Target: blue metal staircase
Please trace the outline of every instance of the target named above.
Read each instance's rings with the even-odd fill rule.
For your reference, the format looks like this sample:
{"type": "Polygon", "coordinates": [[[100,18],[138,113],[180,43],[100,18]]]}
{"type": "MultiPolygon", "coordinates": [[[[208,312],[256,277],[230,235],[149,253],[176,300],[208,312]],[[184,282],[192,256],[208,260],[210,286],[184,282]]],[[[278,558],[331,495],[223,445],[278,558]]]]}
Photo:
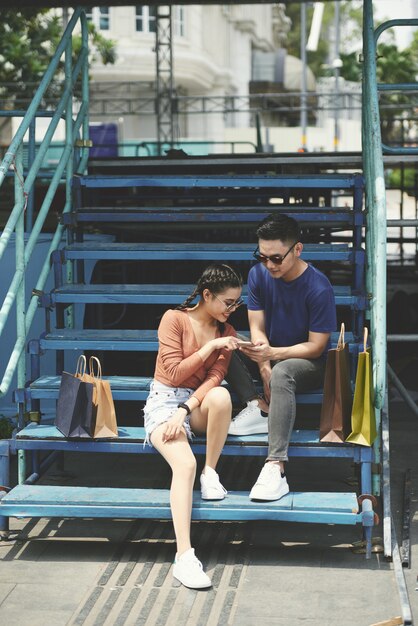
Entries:
{"type": "MultiPolygon", "coordinates": [[[[160,162],[156,171],[149,167],[151,160],[143,159],[144,169],[125,175],[85,175],[85,159],[81,158],[76,174],[68,168],[66,202],[56,240],[66,231],[68,244],[51,249],[55,283],[51,293],[38,286],[34,295],[45,312],[45,333],[28,341],[32,369],[27,382],[20,373],[16,398],[19,409],[19,429],[14,439],[0,445],[0,484],[9,485],[4,461],[10,451],[19,453],[19,485],[9,493],[0,489],[0,530],[6,528],[8,516],[109,517],[169,517],[168,496],[165,490],[41,486],[36,484],[43,471],[57,458],[57,453],[80,451],[87,453],[153,453],[153,449],[145,446],[142,426],[125,426],[123,415],[119,415],[119,438],[109,441],[78,441],[65,439],[50,423],[42,423],[42,402],[57,399],[60,375],[67,354],[83,351],[99,351],[104,354],[157,352],[157,318],[149,319],[146,309],[133,328],[74,327],[73,305],[159,306],[163,310],[181,301],[190,288],[190,279],[180,283],[181,275],[177,267],[187,267],[188,274],[210,260],[235,261],[245,276],[251,263],[256,223],[277,208],[299,219],[307,241],[303,257],[330,271],[340,317],[349,323],[353,365],[369,302],[369,293],[374,294],[380,271],[373,271],[366,288],[365,263],[373,265],[373,246],[381,241],[363,206],[363,177],[359,174],[283,174],[266,172],[266,163],[253,158],[241,167],[228,161],[227,167],[213,161],[213,173],[205,173],[208,160],[189,159],[187,171],[173,171],[173,161],[160,162]],[[117,261],[136,264],[139,274],[147,278],[136,284],[85,283],[85,261],[113,263],[117,261]],[[119,240],[109,245],[84,241],[84,233],[95,227],[116,235],[119,240]],[[42,372],[42,356],[47,352],[57,353],[57,371],[42,372]],[[27,409],[38,423],[26,423],[27,409]],[[174,281],[167,281],[167,268],[176,275],[174,281]],[[363,249],[363,229],[366,228],[367,247],[363,249]],[[155,264],[155,275],[149,272],[150,263],[155,264]]],[[[326,444],[319,442],[317,430],[295,430],[289,455],[296,457],[329,459],[331,463],[350,458],[360,469],[360,492],[294,492],[275,503],[251,503],[246,492],[232,492],[222,504],[194,502],[193,519],[242,520],[261,519],[362,525],[367,541],[366,557],[370,557],[372,528],[377,520],[372,492],[379,493],[378,480],[372,481],[372,464],[378,461],[378,450],[350,444],[326,444]]],[[[116,371],[109,376],[115,399],[141,402],[146,398],[150,376],[122,376],[116,371]]],[[[224,448],[225,456],[266,456],[266,436],[229,437],[224,448]]],[[[322,393],[318,391],[298,396],[298,404],[312,406],[312,423],[317,426],[322,393]]],[[[382,309],[372,300],[372,340],[383,343],[378,321],[382,309]]],[[[376,390],[379,409],[384,389],[381,373],[382,363],[378,361],[376,390]]],[[[196,439],[192,445],[197,455],[204,451],[204,440],[196,439]]],[[[373,173],[369,158],[366,185],[373,173]]],[[[74,24],[82,12],[77,10],[70,26],[74,24]]],[[[81,143],[85,157],[87,138],[81,143]]]]}
{"type": "MultiPolygon", "coordinates": [[[[136,284],[85,284],[83,264],[85,260],[135,262],[141,275],[141,263],[148,261],[206,262],[218,259],[238,262],[245,276],[251,265],[254,242],[216,244],[218,228],[228,223],[231,229],[244,222],[252,233],[262,217],[273,210],[271,198],[284,198],[298,202],[320,197],[337,198],[340,190],[351,193],[351,206],[340,211],[334,200],[329,208],[289,204],[279,209],[299,218],[302,228],[315,229],[315,237],[329,239],[329,231],[337,233],[349,230],[348,241],[337,243],[326,242],[306,244],[303,255],[305,259],[343,267],[345,276],[349,275],[349,284],[335,286],[337,307],[350,311],[352,330],[349,334],[354,364],[357,353],[357,339],[363,324],[367,301],[364,289],[364,251],[361,246],[363,222],[362,177],[358,175],[294,176],[225,175],[167,176],[161,173],[155,175],[74,177],[74,187],[78,205],[66,217],[70,243],[52,254],[56,287],[49,293],[40,294],[40,305],[45,308],[46,331],[28,344],[32,363],[31,383],[16,392],[23,420],[26,403],[32,403],[32,417],[43,400],[57,400],[61,372],[41,374],[42,355],[49,350],[60,354],[70,351],[116,352],[157,352],[157,319],[154,328],[66,328],[64,310],[74,304],[161,305],[163,310],[184,300],[193,288],[189,283],[161,283],[151,275],[147,277],[151,282],[136,284]],[[129,227],[148,222],[156,238],[168,238],[172,224],[186,214],[191,226],[182,242],[116,242],[108,244],[83,243],[84,231],[91,225],[123,226],[122,233],[130,232],[129,227]],[[95,189],[101,199],[112,189],[118,189],[118,205],[110,209],[90,203],[95,189]],[[241,198],[252,199],[253,207],[248,211],[239,209],[241,198]],[[74,263],[71,283],[65,280],[68,263],[74,263]],[[172,206],[160,207],[162,187],[165,201],[170,196],[172,206]],[[211,239],[201,226],[202,221],[211,223],[211,239]],[[187,207],[176,205],[178,200],[187,201],[187,207]],[[141,198],[133,205],[135,197],[141,198]]],[[[277,503],[251,503],[246,492],[231,492],[224,504],[202,504],[196,496],[192,518],[226,520],[262,519],[351,524],[362,524],[369,540],[374,522],[371,473],[373,454],[371,449],[349,444],[320,443],[318,430],[299,430],[293,433],[290,452],[291,457],[350,459],[360,467],[360,495],[369,497],[358,500],[355,491],[345,493],[313,492],[293,493],[277,503]]],[[[168,496],[164,490],[91,489],[80,487],[41,487],[34,484],[42,471],[36,454],[32,463],[32,473],[23,480],[21,485],[1,500],[3,515],[26,515],[67,516],[169,517],[168,496]]],[[[14,443],[15,449],[36,452],[97,452],[152,453],[154,449],[144,446],[144,428],[124,425],[120,415],[119,438],[111,441],[68,441],[50,424],[29,424],[18,432],[14,443]]],[[[150,383],[150,376],[120,376],[115,372],[109,378],[115,400],[145,401],[150,383]]],[[[267,436],[257,435],[246,437],[228,437],[223,455],[263,457],[266,453],[267,436]]],[[[309,406],[316,415],[314,423],[317,428],[322,391],[298,395],[298,403],[309,406]]],[[[192,445],[196,454],[204,453],[204,440],[196,439],[192,445]]],[[[146,320],[138,315],[139,325],[146,320]]]]}

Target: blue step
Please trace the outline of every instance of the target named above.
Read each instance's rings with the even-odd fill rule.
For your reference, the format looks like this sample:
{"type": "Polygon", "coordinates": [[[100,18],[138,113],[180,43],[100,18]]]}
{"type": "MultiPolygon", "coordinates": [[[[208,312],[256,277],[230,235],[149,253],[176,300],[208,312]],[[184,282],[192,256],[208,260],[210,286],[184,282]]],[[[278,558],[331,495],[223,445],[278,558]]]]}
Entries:
{"type": "MultiPolygon", "coordinates": [[[[164,222],[193,222],[197,227],[203,223],[252,222],[258,223],[273,211],[271,205],[267,207],[246,207],[242,208],[226,207],[209,207],[205,208],[193,207],[123,207],[119,206],[111,207],[91,207],[84,206],[76,211],[62,215],[62,223],[68,225],[75,225],[82,222],[141,222],[145,223],[164,222]]],[[[326,211],[314,207],[296,209],[294,205],[285,209],[280,205],[281,211],[290,215],[300,223],[311,224],[328,228],[332,227],[341,229],[363,224],[363,214],[358,211],[354,212],[350,209],[330,209],[326,211]]]]}
{"type": "MultiPolygon", "coordinates": [[[[103,378],[109,381],[111,386],[113,398],[116,400],[129,400],[144,401],[148,397],[150,384],[153,379],[149,377],[105,376],[103,378]]],[[[47,375],[49,376],[42,376],[32,382],[27,390],[26,399],[57,399],[61,380],[59,376],[47,375]]],[[[298,403],[303,404],[317,404],[322,402],[322,390],[318,389],[309,393],[299,394],[297,396],[298,403]]]]}
{"type": "MultiPolygon", "coordinates": [[[[69,284],[51,291],[51,303],[79,303],[94,304],[98,303],[153,304],[172,304],[177,305],[184,301],[194,290],[194,285],[168,284],[149,285],[145,284],[128,284],[124,285],[116,284],[69,284]]],[[[353,293],[349,286],[334,286],[334,292],[337,305],[354,307],[358,310],[366,308],[366,300],[365,296],[353,293]]],[[[247,301],[247,286],[243,286],[243,295],[245,304],[247,301]]]]}
{"type": "MultiPolygon", "coordinates": [[[[169,501],[169,491],[160,489],[144,489],[71,487],[19,485],[0,500],[0,515],[19,517],[83,517],[172,519],[169,501]]],[[[230,492],[223,501],[203,501],[196,491],[193,496],[192,519],[197,520],[219,520],[240,521],[244,519],[343,524],[352,525],[363,522],[355,493],[336,493],[318,492],[290,493],[277,502],[254,502],[249,500],[247,492],[230,492]]]]}
{"type": "MultiPolygon", "coordinates": [[[[78,452],[150,454],[158,454],[153,446],[145,445],[145,431],[143,427],[118,426],[118,438],[100,440],[67,438],[52,425],[30,423],[16,435],[12,442],[13,450],[32,450],[78,452]]],[[[356,463],[362,463],[361,479],[362,487],[362,493],[370,493],[370,470],[373,459],[373,448],[347,443],[328,443],[319,441],[319,430],[292,430],[289,451],[289,456],[297,458],[323,458],[348,459],[356,463]]],[[[267,454],[268,438],[267,434],[243,436],[228,436],[222,451],[222,456],[245,456],[265,458],[267,454]]],[[[195,454],[206,454],[206,438],[197,435],[190,444],[195,454]]]]}
{"type": "MultiPolygon", "coordinates": [[[[114,350],[121,351],[158,351],[158,339],[156,330],[130,330],[122,329],[110,330],[106,329],[102,330],[96,329],[57,329],[48,333],[43,333],[40,338],[39,342],[41,350],[101,350],[110,351],[114,350]]],[[[338,339],[339,333],[332,333],[331,338],[332,345],[336,345],[338,339]]],[[[353,342],[353,337],[352,333],[346,333],[345,338],[347,343],[353,342]]],[[[35,343],[31,342],[29,350],[33,351],[35,343]]],[[[238,331],[245,333],[249,331],[238,331]]],[[[357,348],[351,345],[352,348],[357,348]]]]}
{"type": "Polygon", "coordinates": [[[358,184],[358,176],[354,174],[287,175],[236,175],[232,174],[218,175],[177,175],[155,174],[153,175],[134,175],[116,176],[106,175],[74,176],[73,183],[75,188],[97,189],[104,188],[149,188],[156,189],[160,188],[170,189],[174,188],[183,190],[204,189],[217,189],[221,191],[230,190],[236,191],[240,189],[257,193],[264,190],[311,189],[354,189],[358,184]]]}
{"type": "MultiPolygon", "coordinates": [[[[30,423],[18,433],[13,441],[14,449],[35,450],[65,450],[69,452],[78,452],[117,453],[124,452],[136,454],[148,453],[153,454],[158,452],[152,446],[144,445],[145,437],[144,427],[118,426],[118,438],[105,440],[79,439],[67,439],[54,425],[30,423]]],[[[373,448],[347,443],[328,443],[319,441],[319,430],[298,429],[292,431],[289,452],[289,456],[319,458],[323,457],[346,458],[351,459],[355,462],[366,461],[370,463],[373,458],[373,448]]],[[[233,456],[266,456],[268,440],[267,434],[259,434],[244,436],[228,436],[222,451],[222,455],[233,456]]],[[[193,439],[191,446],[196,454],[204,454],[206,450],[206,438],[196,435],[193,439]]]]}
{"type": "MultiPolygon", "coordinates": [[[[219,260],[253,261],[252,255],[256,248],[256,244],[252,243],[239,244],[235,243],[214,244],[206,243],[136,243],[132,244],[114,243],[110,244],[90,243],[74,244],[55,254],[61,254],[64,260],[72,259],[109,260],[211,260],[221,259],[219,260]]],[[[364,250],[354,251],[350,245],[342,243],[334,244],[305,244],[302,256],[305,260],[312,261],[324,260],[333,261],[352,261],[364,262],[364,250]]]]}

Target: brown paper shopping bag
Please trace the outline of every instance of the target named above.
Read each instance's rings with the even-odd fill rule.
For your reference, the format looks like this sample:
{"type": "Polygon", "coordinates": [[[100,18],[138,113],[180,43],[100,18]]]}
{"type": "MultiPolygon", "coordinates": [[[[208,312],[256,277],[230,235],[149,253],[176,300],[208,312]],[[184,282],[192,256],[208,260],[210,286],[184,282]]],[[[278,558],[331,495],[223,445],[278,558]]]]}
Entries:
{"type": "Polygon", "coordinates": [[[336,348],[328,350],[324,381],[323,398],[320,419],[320,440],[324,442],[343,442],[350,431],[350,420],[352,405],[352,396],[350,380],[349,350],[344,338],[345,327],[343,322],[336,348]]]}
{"type": "Polygon", "coordinates": [[[371,354],[367,346],[368,329],[364,328],[363,351],[359,353],[357,371],[351,420],[352,431],[345,441],[371,447],[377,435],[374,402],[374,395],[372,375],[372,369],[371,354]]]}
{"type": "Polygon", "coordinates": [[[114,438],[118,436],[116,414],[113,399],[109,382],[102,379],[102,374],[101,363],[97,357],[93,356],[89,360],[89,374],[83,375],[83,380],[93,384],[93,408],[95,415],[95,421],[93,433],[93,438],[114,438]]]}

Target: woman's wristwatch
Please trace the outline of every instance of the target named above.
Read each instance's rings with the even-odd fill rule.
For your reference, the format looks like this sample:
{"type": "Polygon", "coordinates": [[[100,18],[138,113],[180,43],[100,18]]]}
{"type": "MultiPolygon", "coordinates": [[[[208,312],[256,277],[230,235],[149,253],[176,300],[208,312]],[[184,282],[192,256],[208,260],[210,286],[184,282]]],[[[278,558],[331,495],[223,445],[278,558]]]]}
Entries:
{"type": "Polygon", "coordinates": [[[185,403],[180,403],[179,405],[178,403],[178,408],[182,408],[186,410],[187,414],[187,416],[191,414],[191,410],[189,406],[185,403]]]}

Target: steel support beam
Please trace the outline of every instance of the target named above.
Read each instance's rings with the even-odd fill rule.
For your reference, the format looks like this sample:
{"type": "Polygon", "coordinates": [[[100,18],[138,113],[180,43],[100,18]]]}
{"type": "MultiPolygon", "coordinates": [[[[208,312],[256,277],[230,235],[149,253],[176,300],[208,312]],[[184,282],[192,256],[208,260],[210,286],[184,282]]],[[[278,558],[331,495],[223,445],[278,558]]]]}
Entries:
{"type": "Polygon", "coordinates": [[[157,86],[156,101],[158,154],[162,155],[164,144],[172,145],[174,140],[174,129],[173,94],[174,90],[173,71],[172,19],[172,6],[157,6],[156,19],[156,52],[157,86]]]}

